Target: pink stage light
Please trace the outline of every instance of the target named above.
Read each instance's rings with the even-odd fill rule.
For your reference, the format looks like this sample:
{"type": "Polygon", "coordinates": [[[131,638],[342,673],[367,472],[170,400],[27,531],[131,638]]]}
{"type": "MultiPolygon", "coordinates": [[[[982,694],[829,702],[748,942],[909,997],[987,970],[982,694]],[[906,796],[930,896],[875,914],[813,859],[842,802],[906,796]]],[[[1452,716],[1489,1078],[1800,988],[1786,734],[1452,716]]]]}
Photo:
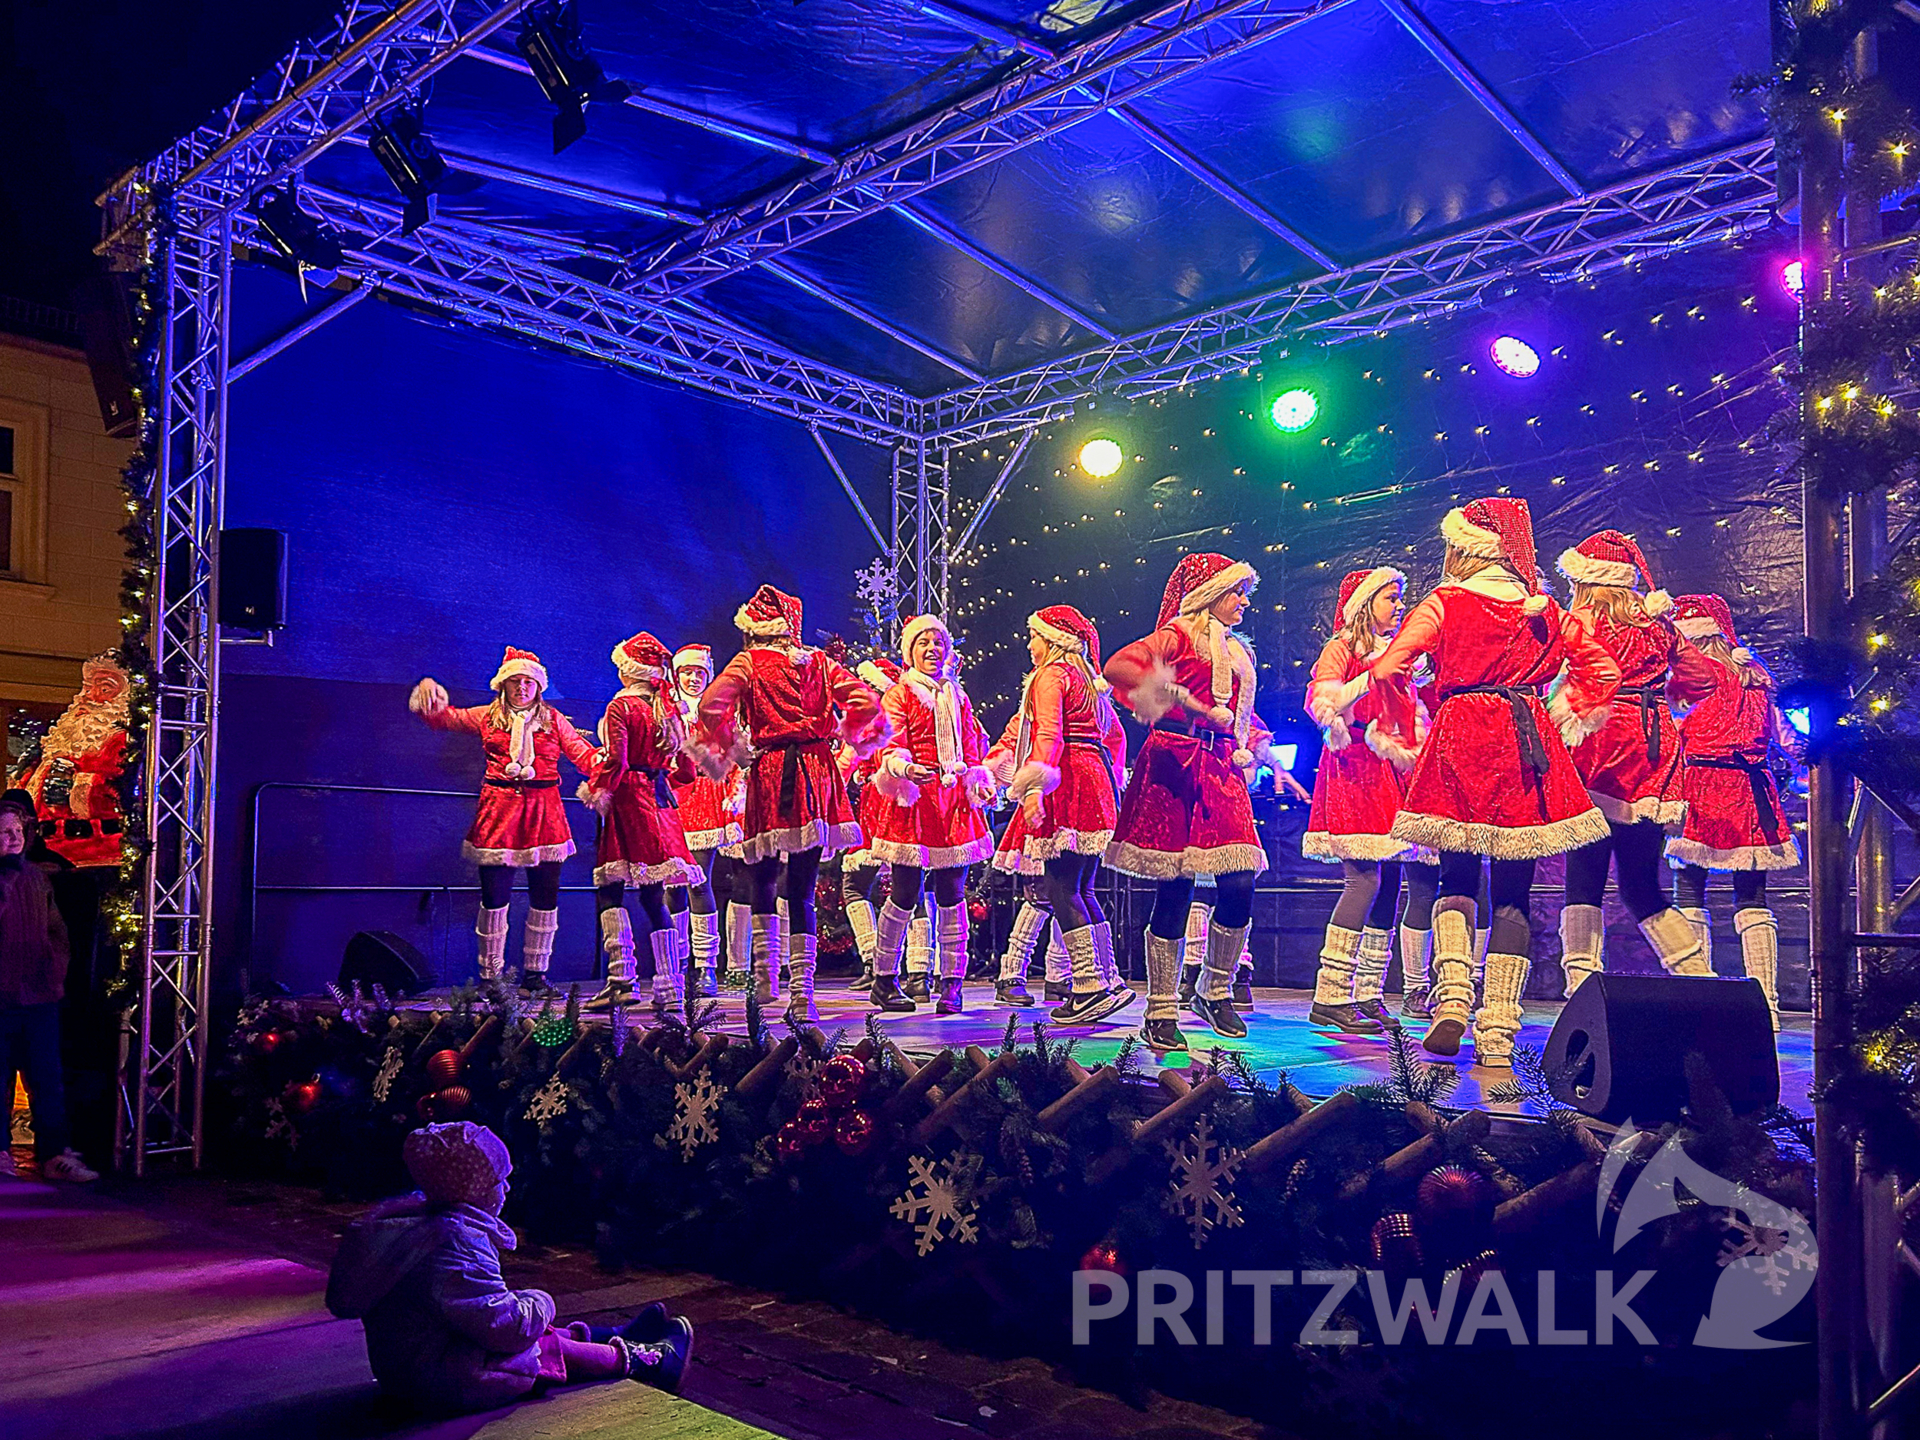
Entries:
{"type": "Polygon", "coordinates": [[[1490,355],[1495,364],[1507,374],[1520,378],[1530,378],[1538,372],[1541,362],[1538,354],[1532,346],[1515,336],[1503,335],[1494,340],[1490,347],[1490,355]]]}
{"type": "Polygon", "coordinates": [[[1779,271],[1779,281],[1785,291],[1797,300],[1802,294],[1804,283],[1804,274],[1803,261],[1794,258],[1782,265],[1779,271]]]}

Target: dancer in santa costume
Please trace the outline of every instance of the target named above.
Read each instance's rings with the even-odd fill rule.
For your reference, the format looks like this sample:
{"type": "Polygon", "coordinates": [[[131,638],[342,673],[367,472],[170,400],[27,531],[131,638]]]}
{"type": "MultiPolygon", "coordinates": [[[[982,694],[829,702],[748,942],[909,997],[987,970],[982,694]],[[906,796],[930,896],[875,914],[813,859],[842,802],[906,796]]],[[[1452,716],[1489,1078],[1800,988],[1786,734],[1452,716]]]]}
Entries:
{"type": "MultiPolygon", "coordinates": [[[[1123,1008],[1136,997],[1118,976],[1110,927],[1093,888],[1097,872],[1113,836],[1125,770],[1126,737],[1101,675],[1100,641],[1095,625],[1073,606],[1048,605],[1028,618],[1029,652],[1033,667],[1023,684],[1020,708],[987,758],[987,765],[1020,806],[1005,827],[992,864],[1015,875],[1040,875],[1047,904],[1069,958],[1071,993],[1051,1018],[1060,1025],[1090,1025],[1123,1008]]],[[[1020,973],[997,982],[996,998],[1016,1006],[1033,1003],[1024,986],[1024,954],[1020,973]]]]}
{"type": "Polygon", "coordinates": [[[1623,901],[1668,974],[1707,975],[1712,971],[1696,934],[1665,896],[1661,870],[1666,835],[1678,829],[1685,811],[1680,740],[1669,705],[1669,696],[1691,704],[1712,687],[1712,673],[1704,657],[1663,618],[1673,610],[1673,599],[1655,586],[1643,553],[1632,539],[1615,530],[1602,530],[1558,556],[1557,570],[1574,583],[1571,612],[1613,657],[1621,672],[1621,685],[1600,726],[1572,749],[1574,764],[1609,825],[1609,836],[1567,854],[1565,901],[1560,920],[1564,993],[1569,996],[1591,975],[1604,969],[1603,901],[1610,863],[1623,901]]]}
{"type": "Polygon", "coordinates": [[[626,887],[633,886],[648,920],[655,978],[655,1007],[663,1019],[685,1020],[686,941],[668,908],[667,891],[705,882],[685,839],[673,785],[690,781],[694,770],[684,751],[686,735],[679,705],[668,692],[669,651],[652,635],[643,631],[618,645],[611,656],[624,687],[608,704],[601,727],[605,747],[583,796],[600,817],[594,878],[607,977],[606,987],[587,1004],[595,1009],[622,1006],[630,1002],[635,972],[633,934],[624,901],[626,887]]]}
{"type": "MultiPolygon", "coordinates": [[[[694,992],[705,999],[718,995],[718,962],[721,944],[719,906],[731,893],[730,881],[737,864],[727,861],[720,852],[742,840],[740,812],[744,802],[743,783],[737,771],[726,786],[695,770],[689,778],[675,777],[673,787],[686,844],[703,878],[689,892],[689,910],[676,912],[675,920],[687,915],[688,932],[686,949],[691,958],[694,992]]],[[[683,732],[690,735],[697,721],[699,699],[714,676],[712,649],[700,643],[682,646],[671,658],[674,698],[683,732]]]]}
{"type": "Polygon", "coordinates": [[[965,890],[967,867],[991,856],[994,843],[981,809],[994,798],[994,781],[982,764],[987,742],[964,690],[953,676],[954,656],[950,632],[940,617],[920,614],[903,625],[900,650],[907,666],[881,702],[893,735],[882,755],[872,785],[888,803],[878,806],[871,853],[890,866],[889,896],[878,912],[872,1003],[884,1009],[904,1009],[898,974],[915,908],[930,888],[937,972],[937,1014],[958,1014],[964,1009],[963,984],[968,955],[969,921],[965,890]]]}
{"type": "Polygon", "coordinates": [[[1540,591],[1530,516],[1524,501],[1490,496],[1449,512],[1440,527],[1448,546],[1441,587],[1415,607],[1371,670],[1376,682],[1407,677],[1421,654],[1430,658],[1440,701],[1391,830],[1394,839],[1440,852],[1440,898],[1433,911],[1432,1022],[1421,1043],[1433,1054],[1454,1055],[1468,1026],[1473,997],[1475,903],[1483,858],[1489,861],[1492,913],[1482,1006],[1473,1020],[1476,1062],[1509,1066],[1530,964],[1529,898],[1536,859],[1607,837],[1607,823],[1582,784],[1567,749],[1601,724],[1620,679],[1617,663],[1583,626],[1540,591]],[[1549,707],[1537,692],[1564,668],[1568,676],[1549,707]]]}
{"type": "MultiPolygon", "coordinates": [[[[849,750],[843,756],[848,785],[865,840],[861,848],[841,857],[843,903],[862,968],[852,988],[870,990],[875,979],[876,926],[876,899],[887,876],[887,866],[871,853],[881,807],[891,802],[872,785],[880,758],[877,753],[858,760],[849,750]]],[[[860,662],[855,673],[872,688],[882,695],[900,680],[900,667],[889,659],[878,657],[860,662]]],[[[895,1005],[895,1009],[918,1008],[895,1005]]]]}
{"type": "Polygon", "coordinates": [[[1157,882],[1155,904],[1146,939],[1149,997],[1141,1037],[1158,1052],[1187,1048],[1177,1022],[1178,987],[1195,876],[1213,875],[1218,890],[1194,1010],[1218,1034],[1236,1039],[1248,1033],[1231,1000],[1232,977],[1250,926],[1254,878],[1266,867],[1242,767],[1249,765],[1256,669],[1247,646],[1233,631],[1259,578],[1250,566],[1216,553],[1184,555],[1167,582],[1155,632],[1117,652],[1104,669],[1117,699],[1150,728],[1129,780],[1105,863],[1118,871],[1157,882]]]}
{"type": "Polygon", "coordinates": [[[815,1022],[814,984],[818,947],[814,889],[822,856],[858,848],[864,841],[832,749],[837,739],[862,757],[879,748],[890,733],[874,692],[831,656],[801,644],[802,603],[770,585],[763,585],[735,617],[747,645],[717,676],[701,698],[696,753],[706,773],[722,780],[734,765],[747,771],[741,854],[751,877],[753,962],[771,984],[788,952],[789,1020],[815,1022]],[[745,749],[742,727],[752,736],[752,750],[745,749]],[[778,900],[786,900],[786,916],[779,914],[778,900]]]}
{"type": "Polygon", "coordinates": [[[487,706],[451,707],[446,689],[430,677],[420,680],[409,696],[409,707],[433,728],[480,735],[486,766],[476,817],[462,845],[463,856],[480,867],[481,901],[476,924],[481,979],[494,981],[501,975],[514,870],[526,870],[529,899],[523,957],[523,984],[529,989],[543,989],[557,930],[560,864],[576,850],[560,792],[559,758],[562,754],[584,775],[591,773],[596,749],[567,719],[543,700],[548,674],[534,654],[509,646],[490,686],[497,698],[487,706]]]}
{"type": "Polygon", "coordinates": [[[1711,919],[1705,898],[1709,870],[1731,873],[1736,907],[1734,917],[1745,973],[1760,983],[1778,1029],[1778,924],[1766,900],[1767,873],[1796,866],[1801,858],[1766,758],[1775,742],[1798,760],[1804,747],[1778,709],[1773,678],[1761,661],[1739,642],[1728,604],[1718,595],[1684,595],[1675,602],[1674,626],[1702,652],[1710,667],[1712,687],[1679,724],[1684,760],[1681,790],[1687,805],[1681,833],[1667,841],[1667,859],[1678,869],[1674,898],[1696,933],[1706,965],[1699,973],[1710,974],[1711,919]]]}
{"type": "MultiPolygon", "coordinates": [[[[1392,835],[1406,779],[1426,739],[1427,717],[1409,674],[1375,682],[1371,667],[1386,649],[1404,614],[1405,574],[1390,566],[1349,571],[1339,586],[1333,634],[1316,660],[1306,698],[1306,710],[1322,731],[1323,743],[1302,854],[1341,865],[1344,884],[1325,931],[1310,1014],[1311,1022],[1356,1034],[1379,1034],[1399,1025],[1383,1003],[1383,978],[1391,957],[1403,864],[1429,863],[1421,851],[1392,835]]],[[[1425,952],[1423,935],[1410,943],[1425,952]]]]}

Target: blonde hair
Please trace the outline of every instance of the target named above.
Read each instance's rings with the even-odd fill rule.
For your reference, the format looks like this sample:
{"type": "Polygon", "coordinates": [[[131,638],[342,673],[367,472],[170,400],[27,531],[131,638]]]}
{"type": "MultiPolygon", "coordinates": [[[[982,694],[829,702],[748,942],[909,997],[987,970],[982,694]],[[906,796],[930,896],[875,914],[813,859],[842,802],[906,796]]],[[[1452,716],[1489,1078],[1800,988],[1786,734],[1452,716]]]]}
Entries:
{"type": "Polygon", "coordinates": [[[1066,663],[1084,678],[1091,689],[1097,693],[1101,687],[1101,679],[1093,670],[1089,661],[1084,654],[1047,639],[1047,654],[1038,666],[1033,667],[1033,674],[1047,664],[1059,661],[1066,663]]]}
{"type": "Polygon", "coordinates": [[[1641,594],[1627,587],[1592,584],[1576,582],[1573,589],[1573,609],[1589,609],[1604,614],[1617,625],[1639,625],[1650,621],[1641,594]]]}
{"type": "MultiPolygon", "coordinates": [[[[504,687],[489,708],[489,718],[492,724],[501,729],[510,729],[512,724],[512,711],[505,700],[504,687]]],[[[537,727],[541,729],[553,729],[553,711],[544,699],[544,691],[539,696],[529,710],[537,727]]]]}
{"type": "Polygon", "coordinates": [[[1694,645],[1706,656],[1734,670],[1745,688],[1772,690],[1774,681],[1771,674],[1761,662],[1749,652],[1749,659],[1744,662],[1735,659],[1733,643],[1723,636],[1715,634],[1692,641],[1694,645]]]}
{"type": "Polygon", "coordinates": [[[1505,562],[1499,559],[1473,555],[1449,545],[1443,567],[1443,574],[1446,579],[1465,580],[1491,567],[1498,566],[1505,568],[1505,562]]]}

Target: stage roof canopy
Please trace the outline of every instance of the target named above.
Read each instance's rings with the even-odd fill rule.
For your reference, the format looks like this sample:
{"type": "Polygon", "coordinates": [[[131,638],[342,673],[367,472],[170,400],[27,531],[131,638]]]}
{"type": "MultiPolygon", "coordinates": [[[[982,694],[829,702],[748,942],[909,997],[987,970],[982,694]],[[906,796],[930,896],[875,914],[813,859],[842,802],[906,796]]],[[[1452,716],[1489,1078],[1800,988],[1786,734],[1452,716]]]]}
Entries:
{"type": "MultiPolygon", "coordinates": [[[[1771,153],[1757,99],[1734,93],[1735,78],[1768,66],[1768,7],[1745,0],[1194,0],[1038,5],[1019,0],[577,1],[587,51],[632,94],[587,106],[587,134],[555,154],[554,112],[514,42],[540,8],[522,0],[406,0],[356,6],[228,110],[141,172],[150,183],[182,186],[182,224],[231,214],[239,242],[265,247],[252,211],[262,191],[298,176],[301,204],[347,237],[345,282],[880,441],[929,434],[972,440],[1058,416],[1089,393],[1163,388],[1246,364],[1276,344],[1361,334],[1435,315],[1529,269],[1559,280],[1765,223],[1772,204],[1771,153]],[[400,197],[368,147],[371,121],[424,96],[426,130],[458,177],[438,195],[438,219],[402,236],[400,197]]],[[[120,219],[142,203],[123,188],[120,219]]]]}

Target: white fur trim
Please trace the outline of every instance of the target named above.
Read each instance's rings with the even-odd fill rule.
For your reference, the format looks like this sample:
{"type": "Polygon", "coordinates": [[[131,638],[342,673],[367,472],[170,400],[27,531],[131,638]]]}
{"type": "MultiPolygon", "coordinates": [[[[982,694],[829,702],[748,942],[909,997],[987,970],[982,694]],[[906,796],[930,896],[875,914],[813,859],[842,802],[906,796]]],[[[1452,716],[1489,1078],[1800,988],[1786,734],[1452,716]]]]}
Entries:
{"type": "Polygon", "coordinates": [[[926,869],[943,869],[978,863],[989,859],[993,853],[993,836],[985,834],[960,846],[944,847],[928,847],[905,842],[875,839],[870,848],[874,858],[891,864],[901,864],[926,869]]]}
{"type": "Polygon", "coordinates": [[[723,781],[734,771],[748,763],[752,757],[752,750],[743,736],[737,736],[731,746],[724,748],[697,741],[689,742],[685,752],[691,757],[702,773],[715,782],[723,781]]]}
{"type": "Polygon", "coordinates": [[[522,849],[482,849],[462,840],[462,858],[476,865],[501,865],[521,868],[564,860],[575,853],[576,847],[571,839],[558,844],[522,849]]]}
{"type": "Polygon", "coordinates": [[[1409,748],[1381,731],[1377,720],[1367,723],[1363,737],[1369,749],[1393,766],[1395,770],[1404,775],[1411,770],[1419,755],[1419,747],[1409,748]]]}
{"type": "Polygon", "coordinates": [[[1448,544],[1466,554],[1479,558],[1498,560],[1505,558],[1498,533],[1473,524],[1467,519],[1463,508],[1456,507],[1446,514],[1441,523],[1441,534],[1448,544]]]}
{"type": "Polygon", "coordinates": [[[1556,568],[1561,575],[1576,583],[1625,588],[1631,588],[1640,578],[1638,568],[1630,561],[1605,561],[1585,555],[1576,548],[1569,548],[1560,553],[1556,561],[1556,568]]]}
{"type": "Polygon", "coordinates": [[[858,822],[830,823],[823,821],[813,821],[802,827],[791,827],[764,832],[742,840],[737,858],[749,864],[765,859],[819,849],[824,859],[840,853],[863,848],[867,842],[858,822]]]}
{"type": "Polygon", "coordinates": [[[1377,566],[1358,584],[1339,615],[1342,626],[1351,622],[1362,606],[1366,604],[1383,589],[1394,583],[1405,584],[1406,578],[1403,572],[1391,566],[1377,566]]]}
{"type": "Polygon", "coordinates": [[[618,859],[595,867],[592,881],[596,887],[617,882],[633,886],[658,884],[673,888],[690,888],[704,883],[704,874],[697,865],[671,857],[659,864],[647,865],[618,859]]]}
{"type": "Polygon", "coordinates": [[[1679,634],[1685,638],[1697,640],[1723,634],[1717,622],[1711,615],[1693,615],[1674,620],[1674,627],[1679,634]]]}
{"type": "Polygon", "coordinates": [[[598,815],[604,817],[609,811],[612,799],[611,792],[595,789],[590,781],[582,780],[576,789],[576,798],[586,805],[598,815]]]}
{"type": "Polygon", "coordinates": [[[686,668],[704,669],[710,677],[715,671],[711,648],[703,644],[689,644],[674,652],[670,662],[671,668],[677,671],[686,668]]]}
{"type": "Polygon", "coordinates": [[[1521,603],[1521,608],[1524,615],[1531,616],[1537,616],[1545,613],[1550,603],[1550,598],[1542,593],[1535,592],[1527,595],[1521,603]]]}
{"type": "Polygon", "coordinates": [[[876,690],[883,692],[895,683],[872,659],[860,661],[855,671],[857,677],[876,690]]]}
{"type": "Polygon", "coordinates": [[[1497,859],[1528,859],[1563,853],[1609,837],[1610,831],[1604,815],[1596,807],[1570,819],[1541,825],[1509,827],[1456,820],[1447,817],[1400,811],[1391,830],[1394,838],[1436,851],[1450,850],[1482,855],[1497,859]]]}
{"type": "Polygon", "coordinates": [[[1602,792],[1589,790],[1590,797],[1610,823],[1627,825],[1644,822],[1656,823],[1670,830],[1676,830],[1683,822],[1687,806],[1685,800],[1669,800],[1656,796],[1648,796],[1630,801],[1602,792]]]}
{"type": "Polygon", "coordinates": [[[1416,848],[1389,835],[1357,834],[1340,834],[1310,831],[1302,836],[1301,849],[1303,856],[1330,861],[1344,860],[1373,861],[1403,860],[1411,857],[1416,848]]]}
{"type": "Polygon", "coordinates": [[[992,867],[1004,873],[1032,876],[1043,874],[1047,862],[1068,853],[1086,856],[1104,856],[1112,841],[1112,831],[1086,832],[1062,828],[1047,836],[1025,836],[1019,850],[997,849],[991,859],[992,867]]]}
{"type": "Polygon", "coordinates": [[[897,773],[883,765],[873,776],[872,783],[877,792],[898,806],[907,807],[916,803],[920,797],[921,787],[902,773],[897,773]]]}
{"type": "Polygon", "coordinates": [[[764,621],[755,620],[750,617],[748,605],[742,605],[736,612],[734,619],[736,628],[746,635],[762,639],[771,639],[790,636],[790,628],[784,616],[764,621]]]}
{"type": "Polygon", "coordinates": [[[1174,670],[1156,656],[1146,678],[1131,691],[1130,712],[1143,724],[1150,725],[1179,708],[1174,670]]]}
{"type": "Polygon", "coordinates": [[[500,691],[507,680],[516,676],[523,676],[534,679],[540,692],[544,694],[548,686],[548,676],[545,667],[537,662],[522,657],[510,660],[504,660],[490,681],[490,689],[500,691]]]}
{"type": "Polygon", "coordinates": [[[1801,863],[1800,851],[1794,839],[1789,836],[1776,845],[1717,849],[1680,835],[1669,839],[1665,848],[1669,864],[1676,868],[1686,865],[1695,865],[1709,870],[1726,872],[1783,870],[1794,868],[1801,863]]]}
{"type": "Polygon", "coordinates": [[[1190,615],[1209,609],[1213,604],[1243,583],[1250,581],[1257,585],[1259,577],[1253,567],[1245,562],[1234,562],[1206,581],[1195,587],[1180,599],[1178,609],[1179,615],[1190,615]]]}
{"type": "Polygon", "coordinates": [[[1164,851],[1136,845],[1130,842],[1115,841],[1106,849],[1105,864],[1110,868],[1138,878],[1153,880],[1184,878],[1204,874],[1215,875],[1250,871],[1256,875],[1268,868],[1265,853],[1259,845],[1235,844],[1210,848],[1188,847],[1182,851],[1164,851]]]}
{"type": "Polygon", "coordinates": [[[1611,705],[1603,705],[1583,715],[1574,710],[1563,688],[1556,688],[1549,698],[1547,706],[1549,716],[1569,750],[1577,748],[1581,743],[1604,727],[1611,713],[1611,705]]]}
{"type": "Polygon", "coordinates": [[[1658,619],[1671,613],[1675,607],[1672,596],[1665,589],[1654,589],[1642,598],[1642,606],[1649,617],[1658,619]]]}
{"type": "Polygon", "coordinates": [[[735,822],[714,830],[686,831],[684,837],[690,850],[698,852],[719,850],[739,843],[743,835],[742,827],[735,822]]]}
{"type": "Polygon", "coordinates": [[[985,808],[993,802],[999,785],[991,771],[982,765],[973,765],[961,773],[960,780],[966,791],[970,802],[977,808],[985,808]]]}
{"type": "Polygon", "coordinates": [[[450,699],[444,687],[431,678],[422,678],[410,692],[408,704],[411,712],[418,714],[431,714],[447,708],[450,699]]]}
{"type": "Polygon", "coordinates": [[[1076,654],[1085,655],[1085,645],[1082,638],[1070,632],[1051,625],[1044,621],[1036,613],[1028,617],[1028,627],[1031,632],[1050,643],[1076,654]]]}
{"type": "Polygon", "coordinates": [[[891,726],[883,712],[877,712],[865,725],[855,726],[844,716],[839,729],[839,739],[849,750],[857,761],[863,761],[878,751],[892,737],[891,726]]]}

